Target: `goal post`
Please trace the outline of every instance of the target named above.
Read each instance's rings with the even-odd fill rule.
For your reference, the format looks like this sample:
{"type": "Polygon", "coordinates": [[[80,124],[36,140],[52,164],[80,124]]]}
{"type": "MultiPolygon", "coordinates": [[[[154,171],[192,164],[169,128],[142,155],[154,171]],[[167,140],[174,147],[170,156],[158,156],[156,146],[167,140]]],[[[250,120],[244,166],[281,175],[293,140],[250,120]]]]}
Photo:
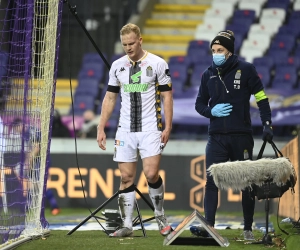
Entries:
{"type": "Polygon", "coordinates": [[[54,107],[59,43],[63,0],[0,0],[0,26],[1,30],[0,43],[0,249],[11,249],[24,242],[49,233],[47,220],[44,216],[44,205],[49,162],[51,135],[51,126],[54,107]]]}

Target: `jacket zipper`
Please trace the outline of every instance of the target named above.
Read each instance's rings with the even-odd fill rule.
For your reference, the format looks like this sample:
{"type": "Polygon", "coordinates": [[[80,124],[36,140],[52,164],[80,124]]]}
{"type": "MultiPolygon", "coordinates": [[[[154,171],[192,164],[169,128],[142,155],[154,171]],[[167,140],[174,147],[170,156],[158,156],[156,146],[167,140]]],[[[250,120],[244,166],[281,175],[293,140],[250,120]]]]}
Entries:
{"type": "MultiPolygon", "coordinates": [[[[218,73],[219,78],[223,85],[225,89],[227,94],[229,93],[229,92],[220,74],[219,68],[216,68],[218,73]]],[[[223,124],[225,131],[226,132],[227,132],[226,119],[223,119],[223,124]]],[[[223,94],[223,100],[225,100],[224,95],[224,91],[223,94]]]]}

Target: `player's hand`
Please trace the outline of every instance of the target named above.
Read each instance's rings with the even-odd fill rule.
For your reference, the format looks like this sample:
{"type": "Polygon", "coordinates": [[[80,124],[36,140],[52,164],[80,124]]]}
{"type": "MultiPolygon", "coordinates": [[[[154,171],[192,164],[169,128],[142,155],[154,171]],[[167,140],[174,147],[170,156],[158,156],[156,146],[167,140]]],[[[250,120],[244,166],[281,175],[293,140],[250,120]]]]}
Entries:
{"type": "Polygon", "coordinates": [[[271,142],[273,138],[273,129],[270,122],[268,121],[267,121],[264,126],[262,140],[263,138],[263,141],[271,142]]]}
{"type": "Polygon", "coordinates": [[[228,116],[232,110],[232,105],[231,105],[228,103],[220,103],[222,104],[218,104],[214,106],[211,110],[211,114],[216,117],[221,117],[228,116]]]}
{"type": "Polygon", "coordinates": [[[104,131],[99,129],[98,130],[97,135],[97,139],[98,145],[102,150],[106,150],[106,135],[104,131]]]}
{"type": "Polygon", "coordinates": [[[164,147],[165,147],[169,139],[170,133],[171,133],[171,129],[166,129],[162,131],[161,140],[161,141],[164,145],[164,147]]]}

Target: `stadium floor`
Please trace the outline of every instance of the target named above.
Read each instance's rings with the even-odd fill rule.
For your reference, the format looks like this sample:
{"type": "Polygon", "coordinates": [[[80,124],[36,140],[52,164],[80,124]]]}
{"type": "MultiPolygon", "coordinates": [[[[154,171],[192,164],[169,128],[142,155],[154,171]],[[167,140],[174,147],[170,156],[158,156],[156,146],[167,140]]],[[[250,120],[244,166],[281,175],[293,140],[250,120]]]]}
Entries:
{"type": "MultiPolygon", "coordinates": [[[[49,230],[65,230],[69,231],[73,229],[83,221],[87,217],[79,216],[81,217],[75,216],[66,216],[58,215],[49,219],[48,218],[49,226],[49,230]]],[[[238,216],[230,216],[220,215],[222,216],[217,216],[216,221],[215,227],[218,231],[218,229],[243,229],[243,219],[238,216]]],[[[99,224],[96,220],[92,218],[88,221],[79,227],[77,230],[103,230],[99,224]]],[[[254,217],[253,230],[263,230],[265,227],[265,217],[254,217]]],[[[168,220],[173,229],[177,227],[180,222],[182,222],[185,217],[186,216],[180,215],[176,216],[167,216],[168,220]]],[[[150,220],[152,221],[145,222],[144,225],[145,230],[158,230],[158,228],[155,220],[150,220]]],[[[272,232],[274,228],[272,223],[269,223],[269,231],[272,232]]],[[[138,225],[134,227],[134,230],[140,230],[142,226],[138,225]]],[[[99,221],[104,228],[106,225],[105,221],[99,221]]],[[[149,216],[143,216],[143,220],[151,217],[149,216]]]]}

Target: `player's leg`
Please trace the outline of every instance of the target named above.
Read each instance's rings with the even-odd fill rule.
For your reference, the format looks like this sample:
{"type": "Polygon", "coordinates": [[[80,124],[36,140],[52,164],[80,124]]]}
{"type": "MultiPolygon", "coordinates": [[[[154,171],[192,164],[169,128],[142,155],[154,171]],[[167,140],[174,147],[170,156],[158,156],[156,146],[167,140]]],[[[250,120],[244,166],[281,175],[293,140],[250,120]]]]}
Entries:
{"type": "MultiPolygon", "coordinates": [[[[229,158],[227,149],[226,148],[226,136],[218,134],[214,134],[209,136],[207,145],[206,146],[206,170],[214,163],[226,162],[229,158]]],[[[209,225],[214,226],[218,202],[218,188],[215,184],[212,176],[206,171],[206,180],[204,200],[204,207],[205,217],[209,224],[209,225]]],[[[195,226],[191,226],[190,229],[191,233],[197,236],[211,237],[205,229],[200,224],[195,226]]]]}
{"type": "Polygon", "coordinates": [[[60,209],[59,207],[56,199],[52,189],[46,189],[46,197],[50,205],[52,215],[58,215],[60,213],[60,209]]]}
{"type": "MultiPolygon", "coordinates": [[[[231,145],[232,145],[231,155],[230,157],[233,162],[237,160],[241,161],[246,160],[252,160],[253,152],[253,147],[254,143],[251,135],[246,134],[244,135],[236,135],[231,137],[232,141],[231,145]]],[[[253,192],[249,188],[245,188],[242,192],[242,205],[244,221],[244,232],[243,232],[245,240],[255,240],[255,239],[252,233],[252,226],[254,214],[255,204],[255,196],[253,192]]]]}
{"type": "Polygon", "coordinates": [[[6,215],[8,212],[7,202],[6,189],[6,183],[5,172],[5,168],[3,162],[3,154],[0,154],[0,190],[2,194],[2,196],[1,194],[2,200],[3,210],[6,215]]]}
{"type": "Polygon", "coordinates": [[[131,236],[133,232],[132,225],[132,220],[135,202],[135,193],[134,182],[136,174],[137,157],[137,153],[136,142],[134,133],[122,132],[118,131],[116,135],[114,161],[117,161],[121,176],[118,200],[120,215],[121,215],[122,223],[121,228],[108,236],[113,237],[124,237],[131,236]]]}
{"type": "MultiPolygon", "coordinates": [[[[227,136],[218,134],[214,134],[209,136],[208,142],[206,148],[206,170],[214,163],[224,162],[228,161],[229,157],[228,151],[226,147],[227,141],[227,136]]],[[[205,217],[208,222],[211,226],[214,226],[218,202],[218,189],[214,182],[213,177],[206,171],[206,179],[205,192],[204,203],[205,217]]]]}
{"type": "Polygon", "coordinates": [[[170,233],[171,229],[170,225],[168,223],[165,215],[163,206],[164,202],[164,186],[162,178],[159,175],[159,168],[161,156],[161,153],[163,149],[161,141],[161,131],[153,131],[155,132],[139,133],[139,148],[141,157],[143,161],[143,169],[146,179],[147,179],[149,195],[154,207],[154,212],[159,229],[162,235],[166,235],[170,233]]]}
{"type": "Polygon", "coordinates": [[[131,236],[133,232],[133,227],[132,222],[134,209],[135,199],[135,193],[134,180],[136,172],[136,162],[132,163],[128,163],[121,162],[118,164],[121,175],[121,181],[119,193],[118,200],[119,209],[122,221],[122,225],[121,225],[120,229],[109,235],[112,237],[122,237],[131,236]]]}

